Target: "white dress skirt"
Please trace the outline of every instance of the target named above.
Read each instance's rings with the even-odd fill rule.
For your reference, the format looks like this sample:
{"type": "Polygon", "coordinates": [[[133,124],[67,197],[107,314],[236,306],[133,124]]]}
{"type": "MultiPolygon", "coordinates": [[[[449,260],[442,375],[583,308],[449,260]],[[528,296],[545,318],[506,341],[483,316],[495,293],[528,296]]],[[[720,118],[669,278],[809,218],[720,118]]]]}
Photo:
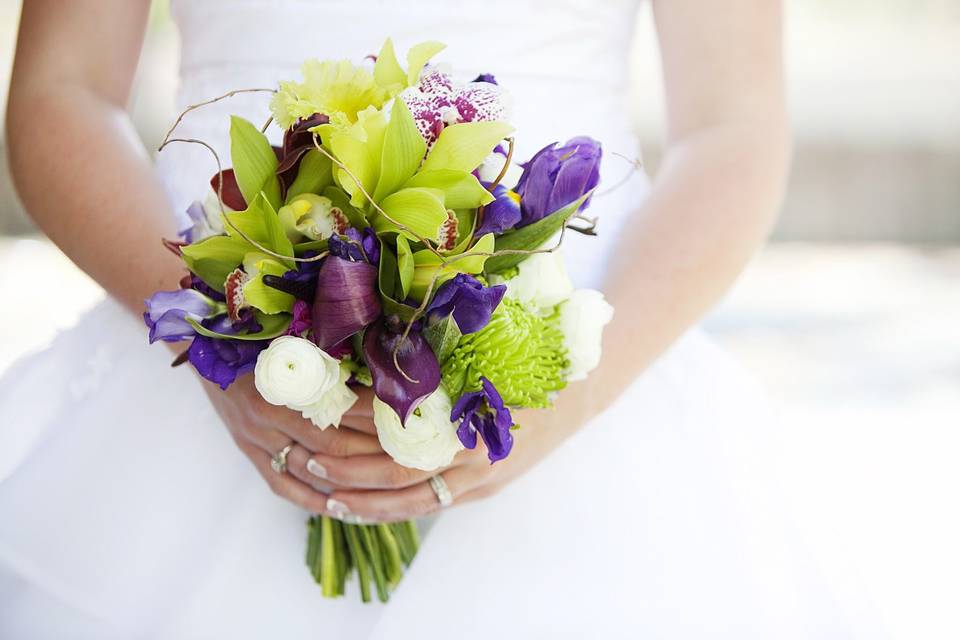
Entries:
{"type": "MultiPolygon", "coordinates": [[[[324,599],[303,565],[306,513],[274,496],[233,443],[190,370],[170,368],[167,349],[148,346],[144,326],[112,301],[101,303],[48,349],[18,361],[0,380],[0,638],[449,638],[849,638],[853,634],[781,512],[766,438],[773,426],[757,388],[736,364],[696,330],[683,338],[607,409],[533,470],[490,499],[448,510],[434,521],[412,566],[388,605],[361,604],[355,588],[339,600],[324,599]]],[[[630,0],[440,2],[216,0],[174,3],[182,41],[180,101],[185,106],[236,88],[276,85],[277,80],[297,77],[299,62],[310,56],[361,59],[391,35],[400,49],[429,38],[451,45],[439,58],[465,79],[490,71],[512,93],[520,159],[550,142],[589,133],[605,146],[604,185],[612,186],[631,174],[630,164],[614,154],[637,157],[625,102],[626,62],[636,5],[630,0]]],[[[600,238],[571,237],[565,253],[578,286],[598,286],[620,231],[647,190],[647,178],[636,172],[614,192],[597,198],[589,213],[600,216],[600,238]]],[[[177,212],[202,195],[215,166],[204,151],[185,147],[163,153],[157,167],[177,212]]],[[[181,135],[210,141],[226,159],[227,113],[266,120],[266,100],[254,93],[188,115],[181,135]]]]}

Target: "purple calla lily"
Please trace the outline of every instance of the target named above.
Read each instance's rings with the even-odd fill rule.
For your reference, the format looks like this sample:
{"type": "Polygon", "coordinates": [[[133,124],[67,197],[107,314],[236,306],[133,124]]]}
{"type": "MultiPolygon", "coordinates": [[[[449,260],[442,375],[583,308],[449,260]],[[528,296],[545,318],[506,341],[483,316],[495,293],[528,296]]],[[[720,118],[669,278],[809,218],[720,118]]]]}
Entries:
{"type": "Polygon", "coordinates": [[[364,359],[370,370],[373,381],[373,389],[377,397],[395,411],[403,424],[421,401],[435,391],[439,385],[441,377],[439,364],[430,346],[418,331],[412,330],[397,350],[397,360],[404,373],[399,372],[394,363],[394,351],[402,338],[402,333],[390,330],[382,320],[368,327],[365,333],[362,346],[364,359]]]}
{"type": "Polygon", "coordinates": [[[487,233],[501,233],[516,226],[522,219],[520,195],[502,185],[497,185],[492,192],[495,200],[484,207],[482,221],[475,231],[475,236],[479,237],[487,233]]]}
{"type": "Polygon", "coordinates": [[[180,289],[176,291],[159,291],[145,301],[146,309],[143,315],[144,321],[150,330],[149,337],[150,344],[160,340],[171,342],[186,340],[197,333],[187,319],[199,321],[223,312],[217,302],[199,292],[192,289],[180,289]]]}
{"type": "MultiPolygon", "coordinates": [[[[515,190],[519,193],[522,218],[517,227],[522,227],[537,221],[569,204],[594,188],[599,182],[599,172],[602,150],[600,143],[592,138],[583,136],[570,139],[560,148],[554,143],[546,146],[524,165],[524,170],[515,190]]],[[[580,208],[586,208],[590,201],[589,197],[580,208]]]]}
{"type": "Polygon", "coordinates": [[[465,393],[456,401],[451,413],[451,422],[461,421],[457,433],[462,444],[470,450],[476,447],[478,433],[488,448],[488,459],[493,463],[508,456],[513,447],[513,437],[510,430],[513,425],[512,416],[495,387],[487,378],[481,376],[482,390],[465,393]]]}
{"type": "Polygon", "coordinates": [[[366,262],[354,262],[331,256],[324,260],[316,281],[316,292],[312,309],[314,337],[318,346],[325,350],[353,335],[380,317],[381,306],[377,285],[378,268],[366,262]]]}
{"type": "Polygon", "coordinates": [[[437,292],[428,309],[428,317],[432,320],[452,315],[461,333],[465,335],[476,332],[486,326],[507,290],[505,285],[486,287],[473,276],[466,274],[457,274],[453,279],[443,284],[437,292]]]}

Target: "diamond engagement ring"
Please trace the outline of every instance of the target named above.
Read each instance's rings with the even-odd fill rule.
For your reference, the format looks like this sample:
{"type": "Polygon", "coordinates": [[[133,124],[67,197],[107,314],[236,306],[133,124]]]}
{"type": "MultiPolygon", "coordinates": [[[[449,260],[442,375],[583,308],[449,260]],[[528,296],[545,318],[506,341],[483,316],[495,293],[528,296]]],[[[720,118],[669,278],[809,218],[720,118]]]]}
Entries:
{"type": "Polygon", "coordinates": [[[440,474],[429,478],[429,485],[435,494],[442,508],[443,507],[449,507],[453,502],[453,497],[447,484],[440,474]]]}
{"type": "Polygon", "coordinates": [[[280,473],[286,472],[288,467],[287,462],[287,457],[294,445],[290,443],[273,456],[271,460],[271,467],[275,472],[280,473]]]}

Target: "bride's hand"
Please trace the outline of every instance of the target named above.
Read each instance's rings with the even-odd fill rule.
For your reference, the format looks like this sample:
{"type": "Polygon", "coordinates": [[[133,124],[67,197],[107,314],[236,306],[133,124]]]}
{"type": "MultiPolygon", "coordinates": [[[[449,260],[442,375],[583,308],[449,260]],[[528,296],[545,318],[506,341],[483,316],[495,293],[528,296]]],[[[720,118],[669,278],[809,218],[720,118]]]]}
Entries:
{"type": "MultiPolygon", "coordinates": [[[[328,500],[325,512],[349,522],[390,522],[423,516],[440,509],[438,498],[428,483],[430,477],[440,474],[450,490],[455,505],[493,495],[545,457],[584,422],[588,414],[587,403],[580,402],[569,389],[570,397],[561,399],[564,406],[551,410],[514,411],[514,420],[523,427],[515,434],[516,444],[507,458],[491,465],[482,441],[474,449],[461,451],[450,466],[436,471],[426,472],[401,466],[383,452],[342,458],[320,453],[312,456],[311,469],[336,485],[328,500]]],[[[364,390],[356,406],[343,420],[357,423],[366,416],[372,416],[369,390],[364,390]]],[[[364,426],[372,429],[371,418],[364,426]]]]}
{"type": "Polygon", "coordinates": [[[384,455],[373,428],[372,408],[365,414],[362,407],[357,407],[346,417],[341,428],[319,429],[295,411],[267,403],[255,389],[252,375],[240,377],[225,392],[213,384],[203,381],[203,386],[216,410],[227,426],[234,440],[243,453],[250,459],[274,493],[314,513],[328,513],[326,493],[343,488],[334,481],[320,479],[318,474],[308,472],[307,465],[311,454],[321,455],[324,460],[346,464],[349,459],[357,459],[361,465],[369,456],[384,455]],[[293,445],[287,456],[287,473],[279,473],[270,466],[272,457],[289,445],[293,445]]]}

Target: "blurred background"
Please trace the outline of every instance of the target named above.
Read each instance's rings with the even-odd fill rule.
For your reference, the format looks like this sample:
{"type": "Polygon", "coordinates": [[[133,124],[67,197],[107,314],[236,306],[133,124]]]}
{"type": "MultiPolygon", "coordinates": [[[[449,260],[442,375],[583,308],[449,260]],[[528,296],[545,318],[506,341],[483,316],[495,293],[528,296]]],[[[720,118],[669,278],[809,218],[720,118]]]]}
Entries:
{"type": "MultiPolygon", "coordinates": [[[[848,607],[875,607],[894,638],[958,638],[960,626],[952,612],[960,598],[960,517],[957,512],[960,405],[960,3],[956,0],[788,0],[787,45],[790,98],[796,145],[794,167],[784,209],[773,238],[720,307],[705,322],[706,329],[744,362],[768,389],[780,409],[773,429],[791,510],[820,561],[818,568],[848,607]],[[855,595],[865,587],[869,603],[855,595]]],[[[14,307],[27,303],[44,310],[25,328],[14,314],[0,314],[0,372],[20,355],[41,347],[104,294],[32,228],[12,191],[4,153],[0,158],[0,297],[14,307]],[[35,299],[21,273],[61,283],[57,299],[35,299]]],[[[146,147],[153,149],[174,117],[173,94],[176,86],[177,36],[165,2],[156,2],[131,110],[146,147]]],[[[648,6],[640,13],[633,56],[637,71],[633,103],[647,170],[655,173],[661,146],[663,113],[656,45],[648,6]]],[[[13,53],[20,2],[0,0],[0,82],[6,87],[13,53]]]]}

